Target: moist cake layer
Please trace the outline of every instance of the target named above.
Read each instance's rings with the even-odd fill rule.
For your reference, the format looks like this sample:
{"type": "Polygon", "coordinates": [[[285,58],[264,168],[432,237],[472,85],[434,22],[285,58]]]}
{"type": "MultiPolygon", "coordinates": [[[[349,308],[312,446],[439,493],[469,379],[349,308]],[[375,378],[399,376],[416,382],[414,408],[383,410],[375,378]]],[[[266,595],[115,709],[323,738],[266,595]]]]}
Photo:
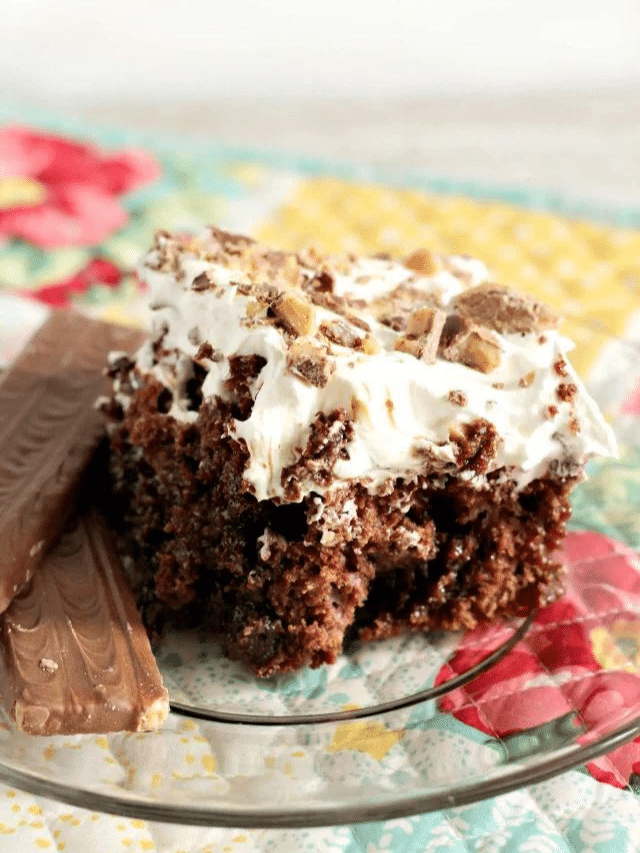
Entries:
{"type": "Polygon", "coordinates": [[[290,254],[270,250],[244,237],[210,229],[195,240],[160,234],[140,270],[150,286],[154,336],[133,361],[115,354],[110,362],[115,391],[107,407],[111,417],[111,464],[123,542],[147,625],[158,628],[167,618],[208,624],[223,637],[228,651],[262,675],[333,661],[348,637],[375,639],[409,629],[456,628],[504,615],[521,614],[561,589],[561,569],[553,560],[569,513],[568,495],[590,455],[614,453],[613,436],[566,359],[567,341],[558,334],[554,314],[532,299],[493,283],[480,262],[419,252],[402,262],[387,258],[325,258],[313,252],[290,254]]]}

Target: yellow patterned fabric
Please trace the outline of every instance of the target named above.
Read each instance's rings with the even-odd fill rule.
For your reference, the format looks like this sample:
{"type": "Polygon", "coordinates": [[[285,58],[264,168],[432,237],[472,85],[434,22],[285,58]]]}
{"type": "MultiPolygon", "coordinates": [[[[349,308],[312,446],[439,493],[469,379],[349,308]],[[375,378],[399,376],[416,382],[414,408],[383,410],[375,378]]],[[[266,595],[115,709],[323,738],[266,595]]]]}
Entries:
{"type": "Polygon", "coordinates": [[[324,177],[305,180],[291,199],[260,229],[259,238],[283,248],[299,248],[312,242],[324,251],[371,252],[385,250],[400,256],[423,246],[439,252],[464,253],[483,259],[499,281],[530,292],[559,310],[564,317],[563,331],[577,342],[572,361],[581,372],[585,373],[610,335],[622,336],[629,316],[640,309],[640,232],[579,221],[563,220],[549,213],[530,211],[497,202],[477,201],[468,198],[432,195],[419,191],[353,183],[324,177]]]}

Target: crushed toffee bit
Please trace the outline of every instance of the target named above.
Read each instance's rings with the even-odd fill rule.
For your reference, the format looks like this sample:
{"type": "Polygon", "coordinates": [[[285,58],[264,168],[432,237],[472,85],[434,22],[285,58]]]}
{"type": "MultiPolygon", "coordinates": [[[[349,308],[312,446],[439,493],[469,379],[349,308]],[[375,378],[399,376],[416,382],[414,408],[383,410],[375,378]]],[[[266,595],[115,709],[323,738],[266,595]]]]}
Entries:
{"type": "Polygon", "coordinates": [[[553,404],[546,406],[545,412],[545,416],[549,419],[553,419],[558,413],[558,407],[553,404]]]}
{"type": "Polygon", "coordinates": [[[559,317],[552,310],[532,297],[523,295],[505,286],[491,283],[477,285],[468,289],[456,297],[453,303],[454,310],[467,316],[480,325],[501,333],[528,333],[558,327],[559,317]]]}
{"type": "Polygon", "coordinates": [[[320,291],[312,289],[308,289],[305,294],[313,304],[326,309],[341,316],[350,324],[366,332],[371,332],[371,325],[361,317],[352,313],[351,309],[361,310],[367,307],[367,303],[362,300],[337,296],[337,295],[327,291],[320,291]]]}
{"type": "Polygon", "coordinates": [[[573,383],[560,383],[556,390],[557,395],[562,401],[567,402],[572,401],[575,396],[577,392],[577,386],[573,383]]]}
{"type": "Polygon", "coordinates": [[[320,332],[330,341],[338,345],[351,348],[362,348],[366,336],[358,332],[350,325],[343,320],[335,320],[320,324],[320,332]]]}
{"type": "Polygon", "coordinates": [[[356,348],[368,355],[374,355],[380,352],[380,344],[374,336],[367,334],[364,338],[361,345],[356,348]]]}
{"type": "Polygon", "coordinates": [[[408,319],[406,335],[398,339],[395,344],[395,349],[411,354],[429,364],[433,364],[435,362],[441,335],[446,319],[445,312],[435,308],[424,306],[412,312],[408,319]]]}
{"type": "Polygon", "coordinates": [[[158,256],[154,261],[148,261],[148,264],[151,269],[164,272],[173,272],[178,278],[180,265],[180,256],[183,248],[179,239],[178,239],[165,230],[161,229],[156,232],[152,249],[158,256]]]}
{"type": "Polygon", "coordinates": [[[554,363],[553,367],[556,374],[564,378],[568,377],[567,362],[560,356],[554,363]]]}
{"type": "Polygon", "coordinates": [[[541,346],[542,345],[546,343],[548,339],[546,335],[540,335],[538,338],[538,342],[541,346]]]}
{"type": "Polygon", "coordinates": [[[393,424],[395,423],[394,416],[394,404],[392,398],[387,398],[385,401],[385,405],[388,415],[389,419],[393,424]]]}
{"type": "Polygon", "coordinates": [[[343,314],[347,309],[346,302],[343,297],[338,296],[329,291],[321,290],[317,290],[312,288],[306,290],[306,294],[313,304],[331,311],[338,314],[343,314]]]}
{"type": "Polygon", "coordinates": [[[581,430],[579,422],[577,418],[574,416],[569,419],[569,428],[575,435],[579,434],[581,430]]]}
{"type": "Polygon", "coordinates": [[[444,311],[427,306],[422,306],[411,313],[408,318],[406,331],[409,336],[417,337],[430,334],[434,331],[434,327],[437,327],[437,335],[439,339],[446,317],[444,311]]]}
{"type": "Polygon", "coordinates": [[[414,337],[404,336],[399,338],[395,341],[394,348],[397,351],[404,352],[419,359],[422,357],[423,349],[421,341],[414,337]]]}
{"type": "Polygon", "coordinates": [[[460,390],[453,389],[449,390],[448,399],[452,404],[457,405],[463,407],[467,405],[468,400],[467,396],[464,392],[460,390]]]}
{"type": "Polygon", "coordinates": [[[199,292],[205,291],[215,286],[215,282],[212,278],[211,273],[205,271],[196,276],[193,280],[192,285],[192,290],[199,292]]]}
{"type": "Polygon", "coordinates": [[[281,293],[280,289],[274,285],[262,282],[238,282],[236,286],[237,293],[244,296],[252,296],[262,303],[270,303],[276,300],[281,293]]]}
{"type": "Polygon", "coordinates": [[[356,396],[354,394],[351,398],[351,405],[350,410],[351,420],[354,422],[358,420],[369,420],[369,410],[365,403],[356,396]]]}
{"type": "Polygon", "coordinates": [[[252,246],[256,245],[256,240],[248,236],[229,232],[215,226],[210,226],[209,230],[211,238],[218,242],[222,248],[231,254],[236,254],[252,246]]]}
{"type": "Polygon", "coordinates": [[[302,336],[310,334],[313,330],[315,312],[312,306],[304,299],[291,293],[285,293],[278,297],[271,307],[273,314],[284,328],[295,336],[302,336]]]}
{"type": "Polygon", "coordinates": [[[501,348],[495,336],[490,332],[477,326],[467,316],[456,314],[450,314],[445,321],[437,354],[447,361],[460,363],[485,374],[491,372],[499,365],[501,358],[501,348]]]}
{"type": "Polygon", "coordinates": [[[437,339],[434,344],[432,337],[424,336],[417,338],[408,336],[404,336],[397,339],[394,345],[394,349],[411,355],[423,361],[428,364],[432,364],[436,361],[437,345],[437,339]]]}
{"type": "Polygon", "coordinates": [[[530,387],[535,380],[536,372],[532,370],[527,373],[520,378],[518,382],[519,386],[523,388],[530,387]]]}
{"type": "Polygon", "coordinates": [[[321,388],[325,387],[335,369],[335,364],[327,358],[327,349],[307,340],[296,340],[290,346],[287,353],[287,366],[290,372],[297,376],[310,385],[321,388]]]}
{"type": "Polygon", "coordinates": [[[491,384],[494,389],[501,390],[505,387],[503,382],[495,382],[491,384]]]}
{"type": "Polygon", "coordinates": [[[481,330],[474,330],[468,337],[461,348],[460,353],[460,360],[467,366],[486,374],[491,372],[498,367],[501,357],[501,350],[499,344],[487,334],[481,330]]]}
{"type": "Polygon", "coordinates": [[[245,308],[245,316],[241,321],[243,325],[249,328],[252,328],[261,323],[264,323],[269,314],[269,307],[264,303],[256,299],[251,299],[247,301],[245,308]]]}
{"type": "MultiPolygon", "coordinates": [[[[360,317],[349,312],[345,312],[344,315],[345,319],[352,325],[354,325],[358,328],[366,332],[370,332],[371,328],[370,324],[360,317]]],[[[366,307],[361,302],[359,308],[366,307]]],[[[350,303],[350,308],[352,304],[354,303],[350,303]]],[[[358,307],[357,305],[352,307],[358,307]]]]}
{"type": "Polygon", "coordinates": [[[443,268],[460,281],[467,286],[471,285],[473,278],[472,274],[467,270],[460,267],[458,262],[458,258],[465,260],[469,260],[469,256],[465,255],[460,255],[458,256],[444,256],[440,258],[443,268]]]}
{"type": "Polygon", "coordinates": [[[406,258],[403,262],[404,266],[423,275],[433,275],[437,270],[437,263],[432,253],[426,249],[419,249],[406,258]]]}

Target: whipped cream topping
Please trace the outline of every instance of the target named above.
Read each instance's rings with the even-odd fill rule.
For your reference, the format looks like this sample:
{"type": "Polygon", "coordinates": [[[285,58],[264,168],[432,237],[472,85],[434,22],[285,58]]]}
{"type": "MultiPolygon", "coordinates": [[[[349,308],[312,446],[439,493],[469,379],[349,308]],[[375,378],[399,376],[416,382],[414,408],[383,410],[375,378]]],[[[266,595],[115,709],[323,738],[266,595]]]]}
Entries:
{"type": "MultiPolygon", "coordinates": [[[[422,274],[398,261],[382,258],[351,259],[332,268],[325,258],[319,266],[332,272],[332,294],[350,300],[351,311],[366,321],[375,346],[366,351],[324,340],[323,345],[332,368],[325,385],[311,384],[291,371],[288,356],[292,337],[260,311],[248,286],[262,280],[259,270],[202,250],[210,236],[208,231],[200,244],[193,242],[167,255],[160,244],[145,257],[139,271],[151,290],[152,327],[165,355],[157,359],[150,343],[138,352],[137,369],[151,374],[173,392],[169,415],[186,422],[197,418],[185,390],[196,358],[207,372],[201,389],[204,399],[226,398],[231,356],[258,355],[266,362],[251,385],[252,409],[246,420],[234,420],[230,426],[231,434],[246,443],[250,458],[244,477],[259,501],[283,496],[282,471],[299,457],[317,414],[343,409],[354,427],[346,458],[336,461],[331,485],[301,484],[302,494],[339,487],[356,479],[374,491],[396,477],[408,477],[429,470],[457,471],[455,437],[464,425],[481,420],[492,423],[499,437],[488,471],[504,468],[519,487],[544,474],[552,463],[559,463],[574,475],[590,456],[616,454],[614,435],[565,356],[572,344],[555,330],[492,334],[500,349],[500,363],[488,373],[438,357],[433,364],[396,348],[400,333],[381,317],[380,302],[403,287],[445,311],[465,289],[492,280],[482,262],[461,257],[439,259],[435,270],[422,274]],[[202,356],[202,342],[210,343],[216,357],[202,356]],[[562,394],[559,385],[571,388],[571,394],[562,394]],[[201,287],[203,273],[210,286],[201,287]]],[[[315,304],[311,329],[305,329],[302,339],[317,344],[319,327],[342,318],[330,308],[315,304]]],[[[304,283],[319,272],[299,260],[299,279],[304,283]]],[[[486,482],[483,476],[466,470],[470,481],[486,482]]],[[[301,293],[293,271],[291,292],[301,293]]]]}

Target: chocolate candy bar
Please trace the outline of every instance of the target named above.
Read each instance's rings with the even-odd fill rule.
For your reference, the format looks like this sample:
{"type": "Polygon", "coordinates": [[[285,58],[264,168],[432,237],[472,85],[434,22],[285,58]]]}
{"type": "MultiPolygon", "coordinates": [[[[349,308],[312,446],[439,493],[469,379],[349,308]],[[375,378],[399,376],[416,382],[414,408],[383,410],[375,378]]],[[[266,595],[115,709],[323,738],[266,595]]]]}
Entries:
{"type": "Polygon", "coordinates": [[[82,475],[104,433],[104,417],[95,408],[96,398],[105,391],[104,367],[108,353],[113,350],[133,351],[143,341],[142,333],[64,312],[53,311],[14,363],[0,379],[0,569],[0,612],[5,610],[14,596],[28,579],[62,529],[82,475]]]}
{"type": "Polygon", "coordinates": [[[6,709],[18,729],[26,733],[44,735],[156,730],[168,713],[168,697],[132,596],[126,584],[105,522],[96,510],[91,510],[68,527],[24,588],[0,617],[0,692],[6,709]]]}

